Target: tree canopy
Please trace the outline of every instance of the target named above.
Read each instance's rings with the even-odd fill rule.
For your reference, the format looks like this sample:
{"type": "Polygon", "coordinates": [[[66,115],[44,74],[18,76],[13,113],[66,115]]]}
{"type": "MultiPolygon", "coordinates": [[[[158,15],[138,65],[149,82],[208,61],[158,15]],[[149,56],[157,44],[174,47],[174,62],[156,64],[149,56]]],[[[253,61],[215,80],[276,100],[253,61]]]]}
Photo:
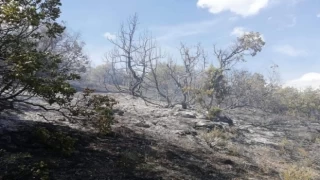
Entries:
{"type": "Polygon", "coordinates": [[[63,61],[63,55],[56,53],[48,48],[43,48],[43,43],[44,39],[52,41],[62,36],[66,28],[61,24],[57,23],[60,13],[59,7],[62,3],[58,0],[6,0],[1,2],[0,21],[1,26],[0,33],[0,111],[6,109],[15,109],[17,104],[26,103],[28,98],[36,96],[43,98],[51,104],[56,103],[63,103],[71,97],[75,93],[75,89],[68,83],[68,80],[75,80],[80,78],[79,74],[75,73],[71,73],[66,69],[60,67],[63,61]]]}

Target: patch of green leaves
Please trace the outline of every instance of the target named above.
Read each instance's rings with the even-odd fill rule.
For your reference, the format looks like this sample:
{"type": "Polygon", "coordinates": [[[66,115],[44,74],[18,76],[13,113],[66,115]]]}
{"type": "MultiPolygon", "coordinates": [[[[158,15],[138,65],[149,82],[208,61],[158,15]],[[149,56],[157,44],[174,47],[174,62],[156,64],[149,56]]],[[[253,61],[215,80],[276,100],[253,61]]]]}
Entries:
{"type": "Polygon", "coordinates": [[[52,132],[43,127],[40,127],[36,129],[34,135],[37,140],[41,143],[45,145],[51,149],[59,152],[63,154],[64,155],[70,155],[74,152],[75,148],[74,146],[75,146],[76,139],[73,138],[59,131],[57,132],[52,132]]]}

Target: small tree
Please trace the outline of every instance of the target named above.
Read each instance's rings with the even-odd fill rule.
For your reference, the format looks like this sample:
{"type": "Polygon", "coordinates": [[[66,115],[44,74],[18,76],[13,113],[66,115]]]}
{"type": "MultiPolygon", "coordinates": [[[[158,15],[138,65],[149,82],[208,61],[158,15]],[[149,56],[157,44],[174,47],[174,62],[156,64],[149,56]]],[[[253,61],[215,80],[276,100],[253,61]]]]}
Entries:
{"type": "Polygon", "coordinates": [[[215,106],[219,107],[220,105],[223,101],[228,91],[227,83],[224,77],[223,71],[222,69],[218,69],[211,65],[205,72],[205,82],[201,88],[200,88],[196,91],[197,97],[197,101],[200,103],[201,107],[205,108],[208,112],[209,111],[215,106]]]}
{"type": "Polygon", "coordinates": [[[207,71],[206,82],[207,82],[198,94],[202,106],[208,109],[210,109],[214,106],[222,107],[224,104],[225,108],[229,107],[225,104],[225,99],[230,93],[230,87],[227,82],[226,76],[228,71],[229,72],[234,65],[240,62],[244,62],[246,56],[254,56],[261,51],[265,43],[262,39],[259,33],[255,32],[251,32],[245,34],[237,39],[237,41],[233,44],[232,44],[228,50],[217,50],[214,45],[214,53],[219,65],[216,67],[211,66],[207,71]],[[205,99],[209,98],[209,100],[205,99]]]}

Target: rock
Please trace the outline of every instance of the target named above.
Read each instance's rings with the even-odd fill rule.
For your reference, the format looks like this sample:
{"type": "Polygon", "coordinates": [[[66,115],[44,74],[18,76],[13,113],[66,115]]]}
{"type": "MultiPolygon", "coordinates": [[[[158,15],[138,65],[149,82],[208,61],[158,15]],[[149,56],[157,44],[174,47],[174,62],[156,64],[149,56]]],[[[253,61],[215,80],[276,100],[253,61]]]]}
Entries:
{"type": "Polygon", "coordinates": [[[175,134],[177,134],[183,136],[188,135],[192,135],[193,136],[197,135],[197,132],[188,130],[184,130],[186,131],[180,131],[175,134]]]}
{"type": "Polygon", "coordinates": [[[163,113],[155,112],[151,115],[156,118],[166,117],[167,115],[163,113]]]}
{"type": "Polygon", "coordinates": [[[228,159],[227,159],[223,161],[224,164],[233,165],[235,164],[232,160],[228,159]]]}
{"type": "Polygon", "coordinates": [[[66,120],[65,118],[59,118],[58,121],[63,122],[67,121],[66,120]]]}
{"type": "Polygon", "coordinates": [[[150,125],[145,123],[140,122],[135,124],[137,127],[150,128],[151,126],[150,125]]]}
{"type": "Polygon", "coordinates": [[[209,120],[201,120],[195,123],[195,128],[205,128],[210,130],[216,128],[222,129],[226,129],[229,128],[229,124],[221,122],[213,122],[209,120]]]}
{"type": "Polygon", "coordinates": [[[186,118],[196,118],[196,113],[195,112],[185,111],[178,111],[180,112],[176,112],[172,115],[181,117],[186,118]]]}
{"type": "Polygon", "coordinates": [[[118,114],[119,116],[123,116],[124,115],[124,111],[119,111],[118,114]]]}
{"type": "Polygon", "coordinates": [[[220,122],[227,123],[229,126],[233,126],[234,124],[233,120],[230,118],[226,116],[220,116],[214,119],[215,122],[220,122]]]}
{"type": "Polygon", "coordinates": [[[282,132],[278,132],[270,130],[265,128],[255,127],[251,125],[241,125],[243,126],[239,126],[239,130],[238,132],[244,137],[243,142],[250,144],[256,144],[273,145],[277,145],[277,141],[275,141],[276,137],[284,137],[284,133],[282,132]]]}
{"type": "Polygon", "coordinates": [[[216,127],[220,129],[224,129],[225,130],[229,128],[231,126],[227,123],[221,122],[213,122],[215,126],[216,127]]]}
{"type": "Polygon", "coordinates": [[[215,127],[215,123],[211,121],[207,120],[201,120],[195,123],[195,127],[202,128],[200,127],[205,128],[211,128],[215,127]]]}
{"type": "Polygon", "coordinates": [[[124,115],[124,111],[119,109],[115,109],[112,111],[120,116],[123,116],[124,115]]]}
{"type": "Polygon", "coordinates": [[[196,118],[199,119],[206,119],[206,116],[202,114],[198,113],[197,115],[196,113],[196,118]]]}
{"type": "Polygon", "coordinates": [[[181,105],[177,105],[173,107],[172,110],[175,111],[182,111],[183,109],[181,105]]]}
{"type": "Polygon", "coordinates": [[[189,109],[183,109],[181,105],[177,105],[173,107],[169,113],[170,115],[174,115],[175,116],[174,114],[176,114],[183,111],[187,111],[189,109]]]}

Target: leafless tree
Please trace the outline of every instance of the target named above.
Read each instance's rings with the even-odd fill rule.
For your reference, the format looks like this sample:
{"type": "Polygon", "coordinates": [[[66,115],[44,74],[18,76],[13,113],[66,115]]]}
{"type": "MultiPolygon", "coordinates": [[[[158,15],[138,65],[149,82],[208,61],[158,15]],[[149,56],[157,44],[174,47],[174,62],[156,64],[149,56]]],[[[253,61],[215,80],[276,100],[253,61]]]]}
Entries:
{"type": "Polygon", "coordinates": [[[215,106],[220,107],[224,102],[229,90],[228,83],[226,77],[228,71],[237,63],[245,60],[245,56],[255,56],[259,52],[260,52],[264,44],[263,40],[261,38],[259,33],[252,32],[239,37],[237,40],[228,50],[218,50],[214,47],[214,53],[219,64],[218,68],[213,66],[207,67],[207,57],[202,47],[198,45],[194,48],[187,47],[186,45],[181,43],[180,49],[180,58],[182,65],[170,59],[165,67],[161,67],[164,72],[168,74],[170,78],[160,82],[161,75],[159,73],[158,61],[150,61],[150,72],[153,86],[148,86],[156,90],[161,97],[167,102],[167,106],[174,106],[179,103],[183,108],[187,108],[199,101],[201,105],[208,110],[215,106]],[[165,86],[165,83],[172,85],[170,86],[165,86]]]}
{"type": "Polygon", "coordinates": [[[156,45],[153,39],[147,32],[137,35],[138,16],[134,15],[133,17],[129,18],[126,25],[122,25],[119,33],[116,39],[108,39],[114,45],[114,49],[106,55],[107,62],[111,65],[111,71],[109,74],[111,77],[115,86],[118,90],[120,92],[128,93],[134,96],[141,96],[141,85],[144,81],[145,77],[149,70],[150,62],[158,58],[158,54],[156,52],[156,45]],[[127,81],[127,83],[120,84],[116,78],[115,78],[117,74],[124,74],[127,81]]]}
{"type": "Polygon", "coordinates": [[[146,79],[143,85],[144,92],[152,92],[150,94],[151,95],[144,97],[150,101],[158,101],[158,103],[163,100],[166,102],[165,107],[169,107],[172,106],[172,103],[175,102],[176,97],[173,95],[176,94],[176,89],[174,88],[174,84],[170,76],[167,68],[166,63],[160,62],[159,63],[159,59],[154,60],[156,61],[149,61],[150,65],[150,71],[148,75],[147,74],[146,79]]]}
{"type": "Polygon", "coordinates": [[[138,16],[135,15],[128,20],[126,25],[122,25],[118,35],[116,39],[108,39],[114,45],[114,49],[107,54],[106,58],[111,67],[108,73],[117,91],[131,94],[131,95],[143,98],[147,102],[157,104],[154,100],[160,100],[165,101],[167,107],[171,107],[180,104],[183,108],[187,108],[196,103],[196,101],[201,91],[213,91],[204,98],[209,99],[209,106],[217,105],[220,106],[225,99],[227,83],[225,79],[226,72],[231,69],[233,65],[241,61],[245,61],[245,56],[254,56],[261,51],[264,43],[259,33],[251,32],[239,37],[235,43],[226,50],[218,50],[214,46],[214,54],[219,64],[215,71],[209,75],[205,73],[207,66],[207,56],[202,47],[198,45],[194,48],[187,47],[185,44],[181,43],[179,51],[181,56],[178,61],[171,58],[166,62],[163,62],[163,56],[152,37],[147,33],[137,35],[138,16]],[[118,78],[121,73],[122,80],[118,78]],[[177,63],[180,60],[182,64],[177,63]]]}
{"type": "Polygon", "coordinates": [[[205,68],[206,64],[206,55],[203,49],[200,44],[193,48],[187,47],[185,44],[181,43],[180,48],[180,56],[183,63],[182,66],[178,64],[171,60],[167,64],[168,72],[171,78],[174,82],[179,91],[179,93],[182,97],[179,101],[172,105],[178,104],[182,105],[182,108],[185,109],[191,105],[195,103],[195,98],[194,91],[198,88],[199,84],[199,78],[203,72],[205,68]]]}

